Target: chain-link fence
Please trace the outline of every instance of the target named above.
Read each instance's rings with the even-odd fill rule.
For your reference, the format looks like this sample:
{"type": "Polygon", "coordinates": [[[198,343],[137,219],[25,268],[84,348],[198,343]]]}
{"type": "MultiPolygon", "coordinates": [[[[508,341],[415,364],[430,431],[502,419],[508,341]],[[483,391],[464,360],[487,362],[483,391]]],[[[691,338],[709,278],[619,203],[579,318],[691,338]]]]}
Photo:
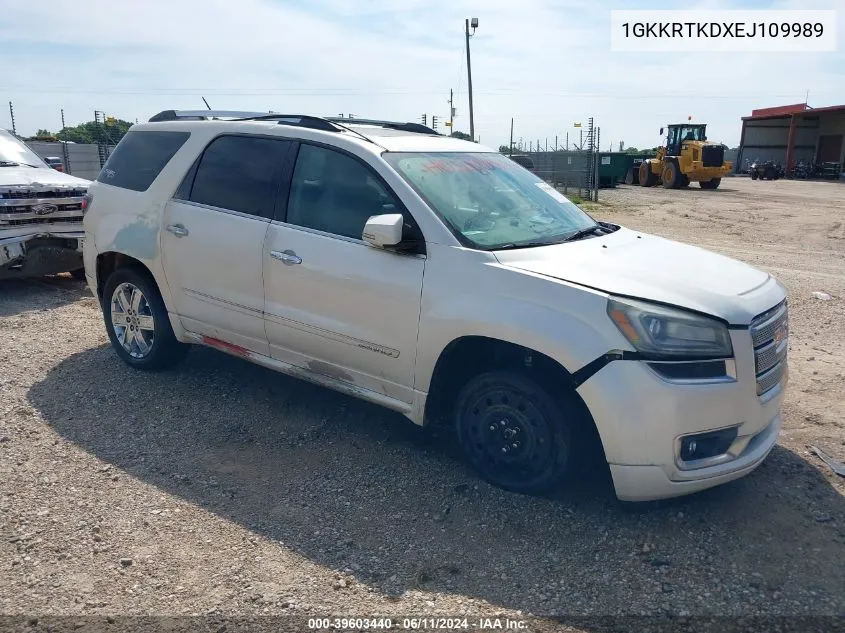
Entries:
{"type": "MultiPolygon", "coordinates": [[[[92,180],[96,178],[101,168],[101,148],[96,144],[82,144],[62,142],[24,141],[32,150],[42,158],[57,157],[62,160],[65,172],[84,179],[92,180]]],[[[110,152],[112,147],[106,147],[106,158],[110,152]]]]}

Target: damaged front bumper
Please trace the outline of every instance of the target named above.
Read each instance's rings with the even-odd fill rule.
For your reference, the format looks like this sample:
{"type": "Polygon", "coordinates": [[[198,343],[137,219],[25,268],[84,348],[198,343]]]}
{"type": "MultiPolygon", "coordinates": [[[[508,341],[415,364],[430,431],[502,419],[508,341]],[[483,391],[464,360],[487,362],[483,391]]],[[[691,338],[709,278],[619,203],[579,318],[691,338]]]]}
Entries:
{"type": "Polygon", "coordinates": [[[82,250],[84,241],[84,232],[81,226],[77,230],[65,231],[43,231],[7,236],[0,232],[0,279],[32,277],[75,271],[83,268],[82,250]]]}

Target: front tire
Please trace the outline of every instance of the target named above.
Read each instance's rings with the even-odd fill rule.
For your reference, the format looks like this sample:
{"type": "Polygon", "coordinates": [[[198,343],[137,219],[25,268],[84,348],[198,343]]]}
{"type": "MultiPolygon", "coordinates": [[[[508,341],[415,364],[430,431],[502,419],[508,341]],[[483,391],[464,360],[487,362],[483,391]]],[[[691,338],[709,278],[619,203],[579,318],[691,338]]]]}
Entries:
{"type": "Polygon", "coordinates": [[[156,285],[150,276],[132,268],[120,268],[113,272],[106,282],[103,294],[103,312],[107,333],[114,349],[124,362],[134,368],[146,370],[157,370],[172,366],[183,359],[190,346],[179,342],[174,335],[166,308],[156,285]]]}
{"type": "Polygon", "coordinates": [[[680,172],[678,165],[675,163],[670,161],[665,163],[663,174],[663,182],[664,188],[673,189],[682,186],[683,176],[680,172]]]}
{"type": "Polygon", "coordinates": [[[560,405],[541,387],[527,377],[508,371],[495,371],[478,375],[467,383],[458,397],[454,416],[458,438],[468,461],[487,482],[504,489],[521,493],[534,493],[544,491],[563,481],[570,470],[574,420],[568,419],[560,405]]]}
{"type": "Polygon", "coordinates": [[[650,187],[655,185],[657,181],[657,177],[652,171],[650,162],[645,160],[640,163],[639,170],[639,184],[644,187],[650,187]]]}

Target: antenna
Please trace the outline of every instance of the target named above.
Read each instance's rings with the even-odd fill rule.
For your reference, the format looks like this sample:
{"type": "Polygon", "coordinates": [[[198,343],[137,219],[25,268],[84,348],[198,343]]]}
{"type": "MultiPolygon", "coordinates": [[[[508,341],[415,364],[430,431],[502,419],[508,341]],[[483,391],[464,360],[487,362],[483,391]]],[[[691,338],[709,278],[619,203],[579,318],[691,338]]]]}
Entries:
{"type": "Polygon", "coordinates": [[[211,110],[211,108],[207,101],[204,97],[201,97],[208,110],[211,110]]]}

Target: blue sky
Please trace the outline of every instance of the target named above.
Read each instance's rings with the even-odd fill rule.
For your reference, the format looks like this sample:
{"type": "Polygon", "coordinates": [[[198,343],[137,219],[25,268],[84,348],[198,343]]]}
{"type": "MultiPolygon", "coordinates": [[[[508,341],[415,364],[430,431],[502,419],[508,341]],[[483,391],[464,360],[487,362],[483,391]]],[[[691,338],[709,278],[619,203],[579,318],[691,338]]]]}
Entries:
{"type": "Polygon", "coordinates": [[[478,16],[481,25],[471,41],[476,133],[486,146],[507,143],[511,117],[515,118],[515,138],[562,142],[567,132],[577,135],[572,123],[593,116],[601,129],[602,146],[623,141],[629,146],[654,146],[662,124],[688,118],[710,124],[709,137],[733,145],[739,142],[740,118],[755,108],[803,101],[807,90],[811,106],[845,103],[845,0],[693,0],[682,8],[719,9],[770,8],[839,9],[839,44],[837,53],[746,54],[611,53],[608,12],[613,9],[660,9],[666,2],[586,0],[395,0],[315,0],[296,2],[277,0],[146,0],[141,4],[106,0],[57,0],[29,2],[0,0],[0,127],[11,127],[5,101],[14,102],[18,132],[28,134],[39,128],[59,129],[61,107],[69,125],[92,119],[94,109],[128,120],[145,120],[162,109],[201,108],[204,95],[215,108],[263,110],[414,120],[424,112],[447,119],[449,89],[455,90],[456,129],[468,131],[467,87],[463,29],[465,17],[478,16]]]}

